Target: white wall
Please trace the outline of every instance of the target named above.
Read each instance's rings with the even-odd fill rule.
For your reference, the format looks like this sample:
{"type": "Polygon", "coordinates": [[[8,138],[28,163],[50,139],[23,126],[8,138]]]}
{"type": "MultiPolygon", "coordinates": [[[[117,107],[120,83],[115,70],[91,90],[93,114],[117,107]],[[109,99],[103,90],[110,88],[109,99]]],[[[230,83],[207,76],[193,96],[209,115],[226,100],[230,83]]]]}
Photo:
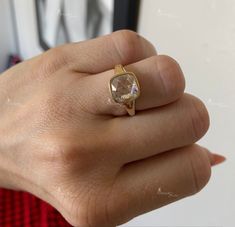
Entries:
{"type": "Polygon", "coordinates": [[[187,91],[200,97],[206,104],[209,110],[211,118],[211,127],[209,133],[200,143],[210,148],[212,151],[224,154],[228,159],[226,163],[214,168],[212,178],[208,186],[200,193],[196,196],[181,201],[137,218],[123,226],[166,226],[170,227],[181,226],[198,226],[203,227],[208,226],[235,227],[235,199],[234,195],[235,191],[235,118],[234,120],[235,112],[235,1],[233,0],[162,0],[142,0],[142,5],[139,26],[139,32],[153,42],[161,54],[167,54],[172,56],[178,60],[181,64],[186,77],[187,85],[187,91]]]}
{"type": "MultiPolygon", "coordinates": [[[[22,59],[28,59],[34,56],[39,54],[43,51],[39,44],[38,37],[37,23],[36,21],[35,0],[9,0],[14,2],[16,14],[18,31],[19,33],[19,49],[22,59]]],[[[112,10],[111,9],[113,5],[113,0],[101,0],[103,7],[104,12],[103,13],[105,18],[101,26],[101,32],[106,33],[111,29],[108,22],[112,10]]],[[[63,14],[73,27],[75,22],[79,22],[79,18],[76,14],[76,10],[70,9],[72,8],[67,8],[68,11],[63,14]]],[[[60,13],[58,6],[54,8],[54,13],[60,13]]],[[[73,0],[73,5],[77,1],[81,1],[79,0],[73,0]]],[[[67,3],[72,0],[66,0],[67,3]]],[[[79,41],[79,39],[75,39],[77,40],[72,41],[79,41]]],[[[53,29],[53,25],[52,27],[51,31],[53,29]]],[[[3,1],[9,1],[5,0],[3,1]]]]}
{"type": "Polygon", "coordinates": [[[11,53],[15,53],[16,49],[14,40],[13,35],[12,24],[9,0],[0,0],[0,72],[1,72],[5,69],[9,54],[11,53]]]}
{"type": "Polygon", "coordinates": [[[36,16],[34,1],[35,0],[11,0],[14,2],[17,21],[17,26],[19,34],[19,42],[20,54],[23,60],[24,59],[28,59],[36,55],[41,54],[42,50],[39,45],[37,29],[36,16]]]}

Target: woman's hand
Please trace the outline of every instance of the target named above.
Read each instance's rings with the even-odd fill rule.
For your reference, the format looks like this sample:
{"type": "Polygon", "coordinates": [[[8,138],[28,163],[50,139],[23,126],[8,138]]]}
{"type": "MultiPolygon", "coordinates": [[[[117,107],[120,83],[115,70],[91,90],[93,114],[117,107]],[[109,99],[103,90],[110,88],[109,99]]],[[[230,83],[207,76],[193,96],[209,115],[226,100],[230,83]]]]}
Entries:
{"type": "Polygon", "coordinates": [[[210,178],[211,166],[222,158],[197,145],[192,145],[206,133],[209,125],[208,113],[201,101],[191,95],[183,94],[185,85],[183,74],[177,62],[170,57],[157,55],[152,45],[143,38],[130,31],[120,31],[109,35],[88,41],[66,45],[52,49],[7,71],[0,76],[0,183],[1,187],[27,191],[46,201],[59,210],[68,222],[75,226],[87,227],[114,226],[126,222],[134,217],[200,191],[210,178]],[[133,71],[138,78],[141,88],[141,96],[136,102],[137,114],[133,117],[128,116],[124,107],[111,101],[108,84],[114,73],[113,69],[116,64],[123,64],[128,71],[133,71]]]}

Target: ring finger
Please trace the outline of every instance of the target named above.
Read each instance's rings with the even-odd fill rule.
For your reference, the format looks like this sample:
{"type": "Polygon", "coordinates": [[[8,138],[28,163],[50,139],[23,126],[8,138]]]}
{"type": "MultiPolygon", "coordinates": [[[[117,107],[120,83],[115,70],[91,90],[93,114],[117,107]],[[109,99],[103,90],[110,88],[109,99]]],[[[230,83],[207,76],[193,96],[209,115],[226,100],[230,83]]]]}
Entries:
{"type": "MultiPolygon", "coordinates": [[[[177,62],[168,56],[163,56],[154,56],[132,64],[125,66],[126,71],[134,72],[139,82],[141,90],[141,95],[136,101],[136,110],[144,110],[165,105],[178,99],[183,94],[185,83],[183,74],[177,62]]],[[[110,114],[116,116],[124,115],[127,113],[125,107],[112,101],[108,85],[110,80],[114,75],[113,69],[105,72],[98,74],[81,78],[80,82],[84,83],[84,86],[80,86],[80,88],[89,86],[89,90],[79,90],[79,94],[88,97],[86,104],[87,110],[95,114],[110,114]]]]}

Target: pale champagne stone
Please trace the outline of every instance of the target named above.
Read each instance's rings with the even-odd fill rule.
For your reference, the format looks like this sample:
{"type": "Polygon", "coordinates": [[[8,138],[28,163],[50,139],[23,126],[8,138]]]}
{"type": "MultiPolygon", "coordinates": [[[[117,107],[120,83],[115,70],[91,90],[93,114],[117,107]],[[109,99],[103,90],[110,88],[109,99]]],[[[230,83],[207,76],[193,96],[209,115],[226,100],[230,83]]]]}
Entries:
{"type": "Polygon", "coordinates": [[[111,85],[110,88],[112,93],[113,99],[114,97],[115,102],[122,103],[126,103],[127,101],[131,101],[136,99],[139,95],[139,88],[136,79],[133,75],[127,73],[127,74],[122,75],[114,77],[111,81],[111,85]]]}

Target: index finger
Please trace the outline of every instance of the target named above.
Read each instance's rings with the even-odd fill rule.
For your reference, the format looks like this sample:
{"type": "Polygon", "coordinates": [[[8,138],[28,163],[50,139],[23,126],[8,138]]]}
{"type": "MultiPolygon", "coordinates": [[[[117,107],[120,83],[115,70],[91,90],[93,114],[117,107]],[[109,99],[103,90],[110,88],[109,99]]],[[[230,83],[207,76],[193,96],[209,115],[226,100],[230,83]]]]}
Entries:
{"type": "Polygon", "coordinates": [[[156,55],[157,53],[154,47],[151,43],[141,36],[134,32],[126,30],[122,30],[113,33],[109,35],[102,36],[98,38],[80,42],[78,43],[73,43],[61,46],[53,49],[54,51],[58,50],[58,52],[62,51],[63,56],[63,60],[70,66],[72,70],[87,73],[94,74],[113,69],[116,64],[121,64],[125,65],[133,63],[152,56],[156,55]]]}

